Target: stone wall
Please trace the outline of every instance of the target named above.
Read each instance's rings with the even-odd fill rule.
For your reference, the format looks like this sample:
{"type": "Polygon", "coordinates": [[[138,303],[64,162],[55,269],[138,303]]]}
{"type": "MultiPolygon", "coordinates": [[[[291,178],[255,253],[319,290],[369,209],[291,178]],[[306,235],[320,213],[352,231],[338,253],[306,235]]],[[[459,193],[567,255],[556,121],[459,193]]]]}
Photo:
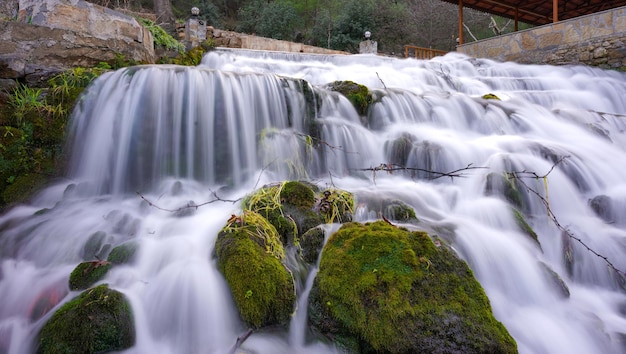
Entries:
{"type": "MultiPolygon", "coordinates": [[[[94,66],[100,62],[113,60],[120,53],[126,59],[152,64],[155,60],[153,40],[151,34],[132,17],[82,0],[19,0],[18,5],[17,17],[0,23],[0,79],[24,79],[33,83],[38,80],[44,80],[53,73],[77,66],[94,66]]],[[[8,11],[15,8],[7,6],[8,11]]],[[[3,14],[3,18],[8,18],[7,14],[3,14]]]]}
{"type": "Polygon", "coordinates": [[[207,29],[207,39],[212,39],[218,47],[236,48],[245,49],[274,51],[293,52],[317,54],[350,54],[346,52],[334,50],[292,42],[285,41],[228,31],[220,30],[209,26],[207,29]]]}
{"type": "Polygon", "coordinates": [[[562,65],[567,64],[582,64],[610,68],[626,67],[626,7],[623,7],[585,16],[489,39],[465,44],[457,47],[457,51],[464,53],[473,57],[489,58],[501,61],[513,61],[521,63],[562,65]]]}

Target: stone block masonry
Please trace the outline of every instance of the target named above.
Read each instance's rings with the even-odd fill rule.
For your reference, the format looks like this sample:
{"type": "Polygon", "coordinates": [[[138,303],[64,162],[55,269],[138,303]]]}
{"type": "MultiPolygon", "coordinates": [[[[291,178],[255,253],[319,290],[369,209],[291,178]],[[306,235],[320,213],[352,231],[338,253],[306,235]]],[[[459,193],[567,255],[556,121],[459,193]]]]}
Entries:
{"type": "Polygon", "coordinates": [[[554,65],[577,64],[596,66],[604,68],[626,68],[626,7],[619,8],[580,17],[488,39],[465,44],[458,47],[458,51],[477,58],[488,58],[500,61],[511,61],[527,64],[550,64],[554,65]]]}
{"type": "MultiPolygon", "coordinates": [[[[16,18],[12,17],[7,21],[0,21],[0,79],[22,79],[32,83],[45,79],[56,72],[79,66],[95,66],[100,62],[112,60],[117,55],[122,55],[125,59],[154,64],[155,57],[152,35],[132,17],[110,9],[89,3],[83,0],[20,0],[16,18]]],[[[5,14],[4,19],[13,15],[5,14]]]]}

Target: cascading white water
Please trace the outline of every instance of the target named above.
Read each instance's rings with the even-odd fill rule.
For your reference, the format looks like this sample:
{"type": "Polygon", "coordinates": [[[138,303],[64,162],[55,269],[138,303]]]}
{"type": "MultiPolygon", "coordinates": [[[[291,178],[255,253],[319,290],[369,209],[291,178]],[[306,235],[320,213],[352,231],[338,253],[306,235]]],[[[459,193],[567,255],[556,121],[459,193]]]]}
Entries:
{"type": "MultiPolygon", "coordinates": [[[[227,286],[212,258],[215,237],[231,215],[240,212],[237,199],[266,183],[289,179],[309,179],[321,185],[333,185],[355,193],[358,199],[400,199],[414,208],[420,221],[418,226],[449,241],[472,269],[490,299],[496,318],[502,321],[517,342],[521,353],[616,353],[625,352],[626,299],[620,278],[599,258],[570,236],[578,238],[617,268],[626,271],[626,219],[621,211],[626,204],[626,104],[621,98],[626,92],[626,74],[584,67],[527,66],[473,59],[454,53],[425,62],[368,56],[321,56],[220,50],[208,54],[199,67],[145,66],[124,69],[102,76],[85,94],[74,116],[69,143],[72,155],[68,178],[42,191],[31,203],[14,207],[0,218],[0,353],[31,353],[36,333],[53,311],[43,314],[33,306],[42,296],[57,301],[56,308],[78,294],[67,290],[68,275],[82,259],[86,240],[96,232],[104,233],[108,244],[116,245],[133,239],[140,247],[136,263],[112,269],[103,281],[130,298],[136,323],[137,343],[125,353],[229,353],[245,329],[239,320],[227,286]],[[324,88],[334,80],[350,80],[370,87],[375,99],[367,117],[360,117],[345,97],[324,88]],[[518,172],[521,201],[516,205],[496,191],[496,177],[507,172],[518,172]],[[537,234],[540,246],[519,228],[512,207],[517,208],[537,234]],[[600,216],[594,212],[589,200],[608,195],[600,216]],[[405,171],[376,170],[382,163],[408,167],[405,171]],[[201,206],[176,213],[168,212],[191,203],[201,206]],[[570,292],[566,295],[553,276],[557,273],[570,292]],[[491,92],[503,100],[480,98],[491,92]]],[[[239,349],[253,353],[335,353],[334,346],[307,340],[306,329],[296,313],[291,332],[253,334],[239,349]]],[[[363,202],[357,207],[356,220],[363,221],[377,217],[363,202]]]]}

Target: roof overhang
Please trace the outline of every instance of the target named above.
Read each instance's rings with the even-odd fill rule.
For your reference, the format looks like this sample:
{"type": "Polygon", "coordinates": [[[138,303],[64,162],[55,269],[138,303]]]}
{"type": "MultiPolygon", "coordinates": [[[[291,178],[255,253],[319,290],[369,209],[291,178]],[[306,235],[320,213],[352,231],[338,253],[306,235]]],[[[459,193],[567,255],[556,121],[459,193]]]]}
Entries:
{"type": "Polygon", "coordinates": [[[554,19],[563,20],[581,16],[615,8],[617,7],[626,6],[626,0],[516,0],[441,0],[446,2],[458,5],[462,1],[463,7],[471,8],[480,11],[516,20],[522,22],[534,25],[542,25],[554,22],[554,19]],[[559,16],[555,17],[553,11],[555,1],[557,2],[559,16]]]}

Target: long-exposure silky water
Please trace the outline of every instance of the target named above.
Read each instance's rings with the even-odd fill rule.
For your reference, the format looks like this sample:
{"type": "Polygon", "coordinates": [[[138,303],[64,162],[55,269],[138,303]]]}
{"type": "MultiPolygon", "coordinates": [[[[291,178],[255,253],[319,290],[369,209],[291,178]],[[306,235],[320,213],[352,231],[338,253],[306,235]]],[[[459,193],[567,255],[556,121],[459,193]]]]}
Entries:
{"type": "MultiPolygon", "coordinates": [[[[485,290],[495,314],[516,341],[520,353],[622,353],[626,351],[626,295],[622,273],[626,268],[626,101],[626,74],[582,66],[528,66],[470,58],[453,53],[427,61],[369,56],[324,56],[247,51],[217,50],[207,54],[199,67],[157,65],[132,67],[104,74],[85,92],[74,114],[69,132],[68,151],[71,155],[68,177],[40,192],[31,202],[11,208],[0,219],[0,353],[20,354],[36,351],[38,332],[55,311],[81,292],[67,288],[69,274],[84,258],[90,239],[98,238],[111,247],[131,243],[138,249],[134,262],[114,267],[99,281],[127,297],[135,323],[135,343],[123,353],[284,353],[336,353],[339,349],[309,332],[306,319],[306,299],[297,299],[291,327],[248,333],[213,255],[217,236],[231,216],[241,213],[241,198],[263,185],[288,180],[307,180],[319,186],[336,186],[356,196],[355,221],[372,221],[379,216],[360,200],[379,198],[399,199],[413,208],[419,221],[406,227],[422,229],[447,241],[467,263],[485,290]],[[330,82],[346,80],[369,87],[372,99],[365,114],[359,114],[347,97],[328,89],[330,82]]],[[[304,273],[298,295],[308,294],[312,279],[304,273]]]]}

